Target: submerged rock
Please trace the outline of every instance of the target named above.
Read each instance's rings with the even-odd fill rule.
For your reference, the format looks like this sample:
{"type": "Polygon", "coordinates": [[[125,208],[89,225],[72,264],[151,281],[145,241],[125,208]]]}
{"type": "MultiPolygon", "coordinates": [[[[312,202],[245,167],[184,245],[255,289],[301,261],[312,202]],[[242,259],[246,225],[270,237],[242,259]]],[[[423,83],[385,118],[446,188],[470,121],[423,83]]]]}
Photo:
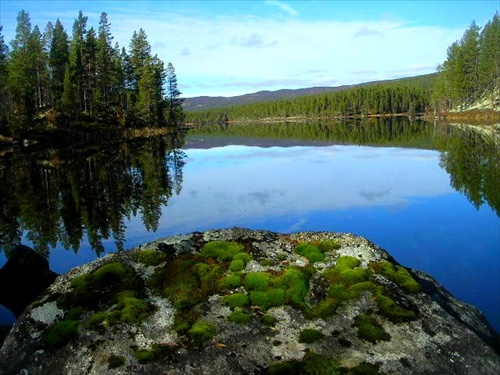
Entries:
{"type": "Polygon", "coordinates": [[[328,374],[500,374],[498,338],[481,313],[473,307],[457,300],[428,275],[401,267],[383,250],[363,238],[348,234],[322,232],[300,233],[290,235],[235,228],[164,238],[128,251],[109,255],[59,276],[51,287],[22,314],[0,350],[0,374],[61,374],[328,374]]]}

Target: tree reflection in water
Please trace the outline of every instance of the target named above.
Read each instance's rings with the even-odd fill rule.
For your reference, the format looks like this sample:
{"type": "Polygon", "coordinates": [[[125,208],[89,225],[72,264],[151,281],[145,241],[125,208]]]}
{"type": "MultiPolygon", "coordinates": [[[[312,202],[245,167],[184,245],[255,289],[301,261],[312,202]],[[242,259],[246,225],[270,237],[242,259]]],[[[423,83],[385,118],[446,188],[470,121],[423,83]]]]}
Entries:
{"type": "Polygon", "coordinates": [[[12,248],[21,241],[23,232],[39,254],[48,257],[50,249],[59,242],[66,248],[77,252],[84,235],[97,255],[104,252],[103,241],[112,238],[118,250],[122,250],[125,239],[125,220],[139,214],[146,229],[153,230],[157,228],[161,213],[161,207],[167,203],[172,194],[181,192],[182,170],[185,163],[185,155],[179,148],[183,143],[184,133],[174,133],[164,137],[140,138],[127,142],[108,143],[97,147],[32,150],[23,149],[3,155],[0,159],[0,244],[7,257],[12,248]]]}

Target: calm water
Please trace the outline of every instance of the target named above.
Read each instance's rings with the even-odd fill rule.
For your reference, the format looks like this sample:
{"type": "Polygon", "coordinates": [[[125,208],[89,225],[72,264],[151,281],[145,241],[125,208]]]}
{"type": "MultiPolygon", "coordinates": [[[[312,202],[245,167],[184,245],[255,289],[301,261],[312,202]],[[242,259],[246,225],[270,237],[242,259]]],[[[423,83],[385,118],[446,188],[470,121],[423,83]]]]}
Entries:
{"type": "MultiPolygon", "coordinates": [[[[364,236],[387,250],[402,264],[431,274],[457,297],[480,308],[500,332],[500,228],[499,209],[500,157],[499,147],[484,130],[419,124],[379,122],[373,125],[355,123],[310,125],[294,124],[255,128],[208,129],[202,134],[191,134],[175,142],[161,140],[112,145],[100,150],[60,151],[6,154],[0,159],[3,182],[4,212],[0,228],[3,243],[15,240],[16,233],[22,233],[22,241],[48,256],[51,269],[60,274],[101,254],[127,248],[164,236],[214,228],[238,226],[282,232],[311,231],[332,231],[349,232],[364,236]],[[181,150],[175,149],[177,142],[184,144],[181,150]],[[14,190],[24,185],[22,192],[14,190]]],[[[5,308],[0,311],[0,323],[11,323],[15,318],[5,308]]],[[[0,266],[5,262],[4,254],[0,253],[0,266]]]]}

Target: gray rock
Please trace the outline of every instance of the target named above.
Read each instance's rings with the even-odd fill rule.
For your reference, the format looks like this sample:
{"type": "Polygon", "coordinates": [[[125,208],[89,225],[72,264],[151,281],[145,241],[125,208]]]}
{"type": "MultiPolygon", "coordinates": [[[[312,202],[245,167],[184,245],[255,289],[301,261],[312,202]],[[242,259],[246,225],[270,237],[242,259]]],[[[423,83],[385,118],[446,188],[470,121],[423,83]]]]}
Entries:
{"type": "Polygon", "coordinates": [[[454,298],[430,276],[417,271],[395,268],[421,285],[410,291],[400,279],[380,270],[385,261],[398,266],[388,253],[363,238],[349,234],[322,232],[285,234],[235,228],[164,238],[128,251],[109,255],[59,276],[49,289],[21,315],[0,349],[0,374],[162,374],[265,374],[271,366],[291,364],[298,373],[332,373],[334,368],[347,375],[368,367],[374,373],[399,374],[500,374],[500,357],[498,353],[498,337],[477,309],[454,298]],[[243,279],[251,272],[269,272],[274,288],[286,293],[285,303],[260,307],[248,283],[226,287],[203,284],[204,280],[218,280],[230,275],[241,274],[243,279]],[[199,255],[200,249],[209,241],[237,241],[253,259],[246,262],[243,271],[231,271],[228,261],[199,255]],[[317,246],[324,241],[335,241],[340,247],[324,253],[325,258],[314,263],[293,251],[298,243],[312,243],[317,246]],[[280,277],[290,266],[307,276],[308,290],[302,301],[293,300],[290,284],[280,277]],[[181,259],[207,265],[219,279],[203,279],[208,274],[197,266],[189,266],[201,284],[181,295],[186,287],[181,259]],[[354,281],[335,264],[348,256],[359,260],[352,267],[362,278],[354,281]],[[253,303],[231,308],[223,297],[236,293],[249,294],[253,303]],[[201,339],[189,330],[197,320],[216,328],[214,333],[201,339]],[[370,320],[370,327],[383,333],[375,338],[361,334],[362,318],[370,320]],[[230,320],[239,312],[251,318],[242,325],[230,320]],[[128,304],[122,290],[134,290],[132,300],[143,304],[128,304]],[[314,340],[299,339],[307,329],[320,335],[314,340]],[[336,303],[334,309],[327,313],[317,307],[326,305],[326,301],[336,303]],[[345,298],[333,290],[335,285],[351,294],[345,298]],[[179,329],[179,322],[187,321],[187,326],[179,329]],[[263,316],[275,322],[264,324],[263,316]],[[389,304],[392,313],[383,312],[389,304]],[[108,265],[108,275],[102,271],[108,265]]]}

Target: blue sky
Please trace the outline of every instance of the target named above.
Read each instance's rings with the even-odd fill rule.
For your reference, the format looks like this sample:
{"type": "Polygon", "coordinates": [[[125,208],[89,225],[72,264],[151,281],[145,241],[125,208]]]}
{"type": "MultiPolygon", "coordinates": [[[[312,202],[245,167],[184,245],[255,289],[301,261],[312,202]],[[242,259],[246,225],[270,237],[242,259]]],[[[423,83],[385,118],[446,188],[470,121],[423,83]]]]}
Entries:
{"type": "Polygon", "coordinates": [[[164,62],[172,62],[176,70],[180,89],[185,97],[204,95],[219,96],[231,96],[265,90],[319,86],[335,86],[431,73],[445,60],[447,47],[461,36],[474,19],[481,28],[500,8],[500,0],[474,1],[339,1],[334,0],[310,1],[289,0],[247,1],[165,1],[161,0],[139,1],[128,0],[114,1],[38,1],[0,0],[0,20],[6,42],[11,42],[15,32],[17,14],[22,8],[29,13],[33,26],[38,25],[42,31],[48,21],[60,20],[70,35],[74,20],[80,9],[89,18],[88,25],[97,28],[100,12],[107,12],[114,40],[127,49],[134,30],[144,28],[153,50],[164,62]]]}

